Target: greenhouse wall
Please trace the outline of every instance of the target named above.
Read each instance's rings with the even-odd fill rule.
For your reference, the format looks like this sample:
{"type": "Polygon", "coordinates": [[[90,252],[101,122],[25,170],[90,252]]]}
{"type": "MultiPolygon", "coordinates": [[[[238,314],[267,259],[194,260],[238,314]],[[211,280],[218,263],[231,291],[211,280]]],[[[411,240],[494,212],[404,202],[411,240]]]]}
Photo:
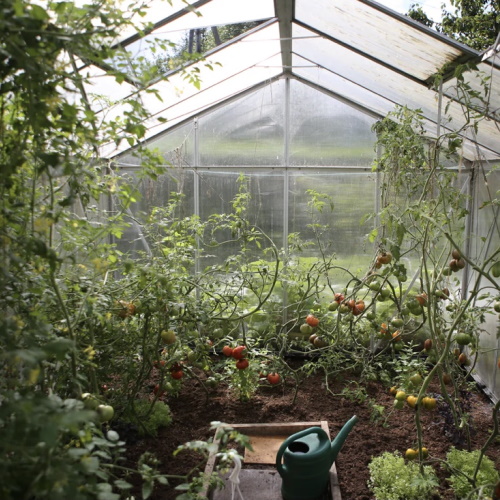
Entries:
{"type": "MultiPolygon", "coordinates": [[[[376,224],[380,179],[372,170],[373,161],[376,157],[374,124],[377,118],[294,79],[284,78],[229,101],[150,140],[147,147],[159,151],[165,159],[164,172],[157,180],[143,179],[139,182],[142,198],[135,208],[135,215],[139,220],[154,207],[165,205],[173,193],[182,193],[183,198],[178,207],[178,216],[198,215],[203,221],[212,215],[231,212],[231,202],[238,193],[241,176],[245,177],[251,197],[248,215],[249,221],[263,230],[279,248],[287,250],[289,236],[298,232],[303,241],[310,242],[316,237],[310,226],[313,222],[309,204],[311,192],[325,193],[333,202],[333,212],[325,211],[316,222],[320,222],[324,229],[325,252],[334,253],[339,264],[355,273],[367,268],[373,256],[374,242],[367,239],[376,224]]],[[[456,182],[459,188],[473,195],[468,230],[469,253],[474,257],[485,251],[485,239],[492,248],[498,244],[498,231],[493,235],[486,232],[493,226],[498,214],[494,206],[482,206],[488,195],[486,189],[493,193],[500,188],[500,174],[493,168],[488,170],[488,184],[474,181],[477,169],[459,169],[456,182]]],[[[500,397],[500,375],[496,365],[496,350],[499,346],[496,331],[498,316],[488,315],[481,334],[480,347],[484,351],[479,358],[476,369],[479,379],[495,399],[500,397]]],[[[122,251],[130,253],[147,251],[147,241],[141,233],[140,225],[134,224],[117,244],[122,251]]],[[[129,153],[115,159],[122,175],[136,176],[142,158],[129,153]]],[[[229,245],[215,255],[200,252],[197,264],[201,269],[222,261],[237,250],[229,245]]],[[[404,259],[410,277],[418,270],[419,257],[410,255],[404,259]]],[[[306,246],[301,253],[301,258],[318,259],[317,248],[310,250],[306,246]]],[[[476,277],[466,272],[462,292],[466,294],[476,277]]],[[[332,275],[331,280],[340,284],[345,277],[332,275]]],[[[263,255],[255,254],[254,259],[260,259],[263,255]]]]}
{"type": "MultiPolygon", "coordinates": [[[[477,172],[479,179],[475,184],[473,212],[470,237],[472,258],[483,257],[499,246],[500,240],[498,224],[500,220],[498,206],[488,203],[494,193],[498,193],[500,189],[500,164],[481,167],[477,172]]],[[[477,378],[493,396],[495,400],[500,399],[500,371],[497,364],[497,354],[500,348],[500,333],[499,318],[497,314],[490,313],[485,315],[485,319],[480,336],[482,353],[478,360],[476,368],[477,378]]],[[[480,280],[481,288],[480,296],[488,292],[495,293],[495,289],[485,278],[473,273],[469,279],[469,289],[476,280],[480,280]]]]}

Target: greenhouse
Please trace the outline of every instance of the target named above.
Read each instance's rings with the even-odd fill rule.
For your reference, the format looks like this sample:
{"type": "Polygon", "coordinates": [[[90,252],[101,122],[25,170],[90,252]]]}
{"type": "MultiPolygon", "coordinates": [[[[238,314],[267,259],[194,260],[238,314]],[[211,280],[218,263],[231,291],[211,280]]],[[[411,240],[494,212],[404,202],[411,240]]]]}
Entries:
{"type": "Polygon", "coordinates": [[[389,499],[436,498],[500,499],[500,226],[500,37],[482,52],[372,0],[198,0],[159,0],[116,6],[106,2],[18,2],[5,10],[1,40],[2,179],[1,184],[1,364],[0,423],[5,438],[0,446],[1,499],[222,499],[239,485],[218,476],[242,459],[241,486],[245,500],[389,499]],[[319,439],[332,440],[332,455],[320,480],[286,472],[293,465],[292,428],[303,435],[311,423],[319,439]],[[269,497],[252,473],[252,460],[279,482],[269,497]],[[274,447],[271,462],[260,462],[259,447],[274,447]]]}

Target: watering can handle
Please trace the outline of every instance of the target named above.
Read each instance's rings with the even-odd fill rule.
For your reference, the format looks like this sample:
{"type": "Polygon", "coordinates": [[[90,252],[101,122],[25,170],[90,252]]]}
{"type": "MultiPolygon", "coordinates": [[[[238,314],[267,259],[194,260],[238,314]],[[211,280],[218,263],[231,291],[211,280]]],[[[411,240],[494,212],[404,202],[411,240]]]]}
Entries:
{"type": "Polygon", "coordinates": [[[281,476],[283,471],[284,473],[284,468],[282,462],[282,457],[286,449],[290,444],[292,442],[303,437],[312,433],[322,433],[326,435],[325,431],[320,427],[311,427],[309,428],[294,434],[288,437],[281,445],[278,451],[276,458],[276,467],[281,476]]]}

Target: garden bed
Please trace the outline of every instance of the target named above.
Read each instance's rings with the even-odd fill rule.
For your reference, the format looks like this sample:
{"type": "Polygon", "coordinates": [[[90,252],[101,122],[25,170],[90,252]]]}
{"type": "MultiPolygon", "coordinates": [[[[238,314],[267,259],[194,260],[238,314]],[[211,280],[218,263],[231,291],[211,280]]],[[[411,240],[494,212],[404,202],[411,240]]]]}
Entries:
{"type": "MultiPolygon", "coordinates": [[[[200,462],[200,457],[192,452],[182,452],[174,457],[173,452],[180,445],[192,440],[206,440],[214,436],[209,424],[214,420],[229,423],[279,423],[303,421],[328,421],[331,436],[335,437],[346,421],[356,414],[360,420],[347,439],[336,461],[339,485],[343,500],[366,500],[374,498],[367,485],[369,476],[368,465],[371,459],[385,451],[399,450],[403,455],[406,449],[416,447],[415,411],[407,406],[400,410],[393,408],[394,398],[380,382],[359,383],[356,377],[351,375],[328,381],[327,389],[324,375],[316,374],[306,379],[300,387],[295,404],[293,404],[293,382],[286,379],[283,384],[272,386],[264,381],[251,401],[241,402],[224,383],[212,389],[208,399],[199,381],[192,379],[186,380],[179,395],[175,397],[163,396],[163,400],[170,406],[173,416],[173,424],[160,430],[157,438],[138,438],[134,443],[133,434],[123,436],[128,442],[128,459],[133,462],[145,451],[154,452],[161,462],[160,469],[163,473],[184,475],[200,462]]],[[[434,466],[440,482],[436,499],[454,499],[446,479],[447,475],[440,462],[452,446],[464,447],[465,443],[452,424],[447,406],[436,388],[431,388],[435,393],[438,403],[436,410],[422,413],[424,444],[429,450],[428,463],[434,466]]],[[[471,417],[469,424],[473,449],[479,449],[485,442],[492,429],[492,404],[480,391],[464,391],[458,396],[471,417]]],[[[171,481],[171,486],[156,488],[152,500],[172,500],[180,493],[171,489],[176,481],[171,481]]],[[[486,454],[500,467],[500,443],[497,438],[486,454]]]]}

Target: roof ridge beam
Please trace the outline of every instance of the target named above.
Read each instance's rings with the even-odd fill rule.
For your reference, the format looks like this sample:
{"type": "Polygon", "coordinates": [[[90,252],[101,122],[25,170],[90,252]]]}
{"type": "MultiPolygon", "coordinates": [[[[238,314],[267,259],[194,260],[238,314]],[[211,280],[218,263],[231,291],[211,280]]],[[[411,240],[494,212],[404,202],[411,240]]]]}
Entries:
{"type": "Polygon", "coordinates": [[[292,65],[292,21],[294,17],[295,4],[295,0],[274,0],[275,10],[276,17],[279,19],[279,28],[282,60],[282,64],[284,69],[284,73],[290,73],[292,65]]]}

